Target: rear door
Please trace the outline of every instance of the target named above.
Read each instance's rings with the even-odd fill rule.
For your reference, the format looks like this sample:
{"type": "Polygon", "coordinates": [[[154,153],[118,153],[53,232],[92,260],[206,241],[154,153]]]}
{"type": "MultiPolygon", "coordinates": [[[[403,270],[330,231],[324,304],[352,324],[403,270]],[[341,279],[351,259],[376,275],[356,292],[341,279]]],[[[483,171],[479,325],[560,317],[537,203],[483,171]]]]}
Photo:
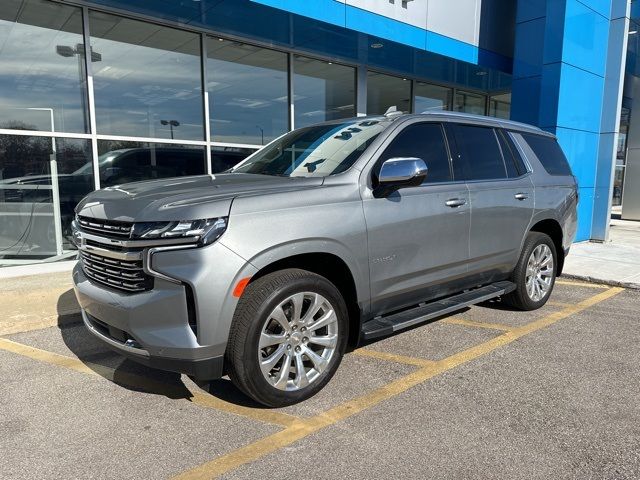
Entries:
{"type": "Polygon", "coordinates": [[[363,174],[369,176],[369,183],[374,184],[381,165],[387,159],[401,157],[417,157],[423,159],[428,167],[428,173],[424,183],[420,186],[401,189],[385,198],[374,198],[369,188],[363,195],[363,205],[368,234],[372,311],[376,314],[411,305],[456,291],[456,283],[466,278],[469,243],[470,214],[468,192],[464,181],[455,182],[452,177],[449,151],[446,144],[442,124],[415,121],[386,142],[371,171],[363,174]]]}
{"type": "Polygon", "coordinates": [[[516,160],[517,153],[508,134],[500,129],[480,125],[452,124],[447,127],[451,143],[455,145],[453,160],[455,170],[465,179],[469,190],[471,209],[469,275],[481,284],[504,278],[513,268],[518,259],[522,242],[530,223],[534,209],[534,188],[528,171],[522,162],[516,160]]]}

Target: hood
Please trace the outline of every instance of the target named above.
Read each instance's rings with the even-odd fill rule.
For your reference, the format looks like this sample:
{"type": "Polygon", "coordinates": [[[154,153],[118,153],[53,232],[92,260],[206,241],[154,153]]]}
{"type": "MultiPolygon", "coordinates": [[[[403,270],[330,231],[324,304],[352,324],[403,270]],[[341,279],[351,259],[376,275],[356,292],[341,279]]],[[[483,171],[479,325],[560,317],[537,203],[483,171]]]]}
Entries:
{"type": "Polygon", "coordinates": [[[303,189],[322,185],[323,178],[296,178],[234,173],[228,174],[206,175],[137,182],[107,188],[90,193],[76,206],[76,214],[93,218],[126,221],[153,221],[186,220],[228,216],[233,199],[238,196],[303,189]]]}

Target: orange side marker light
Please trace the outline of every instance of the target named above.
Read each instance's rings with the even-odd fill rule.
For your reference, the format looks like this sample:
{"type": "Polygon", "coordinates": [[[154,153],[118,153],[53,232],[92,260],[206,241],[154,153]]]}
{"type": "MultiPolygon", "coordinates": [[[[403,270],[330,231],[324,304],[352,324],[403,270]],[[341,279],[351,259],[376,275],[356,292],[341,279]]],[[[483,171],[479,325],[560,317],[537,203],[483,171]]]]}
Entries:
{"type": "Polygon", "coordinates": [[[252,277],[247,277],[240,280],[235,287],[233,291],[233,296],[238,298],[241,297],[241,296],[249,282],[251,278],[252,277]]]}

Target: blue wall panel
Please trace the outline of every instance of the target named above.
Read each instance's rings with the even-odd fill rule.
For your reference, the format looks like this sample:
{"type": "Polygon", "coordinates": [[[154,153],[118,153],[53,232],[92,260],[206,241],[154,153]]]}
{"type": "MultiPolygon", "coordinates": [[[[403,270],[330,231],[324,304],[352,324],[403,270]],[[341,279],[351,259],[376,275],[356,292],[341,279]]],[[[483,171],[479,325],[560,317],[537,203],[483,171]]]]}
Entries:
{"type": "Polygon", "coordinates": [[[478,63],[478,48],[474,46],[431,31],[426,31],[426,44],[427,50],[471,63],[478,63]]]}
{"type": "Polygon", "coordinates": [[[594,132],[599,132],[601,124],[602,103],[604,86],[604,78],[595,74],[580,69],[563,62],[560,77],[558,110],[556,121],[557,126],[594,132]]]}
{"type": "MultiPolygon", "coordinates": [[[[605,64],[607,56],[609,21],[608,19],[590,9],[578,0],[567,0],[563,43],[563,60],[574,66],[601,76],[605,75],[605,64]]],[[[610,4],[601,0],[593,3],[610,4]]]]}
{"type": "Polygon", "coordinates": [[[357,8],[347,5],[345,17],[346,27],[351,29],[394,41],[417,48],[422,49],[426,49],[426,39],[427,31],[423,29],[357,8]]]}
{"type": "Polygon", "coordinates": [[[580,188],[593,188],[595,185],[596,167],[600,135],[597,133],[574,130],[563,128],[557,128],[556,133],[559,142],[563,149],[569,156],[569,162],[573,172],[578,180],[578,184],[580,188]]]}
{"type": "Polygon", "coordinates": [[[612,133],[617,127],[622,86],[620,79],[623,57],[622,46],[626,37],[625,19],[609,21],[612,12],[621,12],[624,0],[551,0],[541,1],[519,0],[514,66],[512,119],[536,123],[541,127],[556,134],[578,180],[580,191],[578,240],[602,239],[608,223],[609,187],[613,166],[614,144],[612,133]],[[538,47],[542,46],[542,59],[532,45],[532,38],[538,47]],[[544,16],[535,17],[544,11],[544,16]]]}
{"type": "Polygon", "coordinates": [[[529,21],[534,19],[541,18],[545,17],[546,13],[546,0],[531,0],[527,1],[519,1],[517,10],[516,19],[516,23],[520,23],[529,21]]]}
{"type": "Polygon", "coordinates": [[[543,63],[543,53],[545,18],[538,18],[523,23],[518,26],[518,35],[528,39],[527,41],[516,42],[514,53],[514,72],[518,71],[518,77],[528,77],[536,75],[540,75],[540,69],[543,63]]]}

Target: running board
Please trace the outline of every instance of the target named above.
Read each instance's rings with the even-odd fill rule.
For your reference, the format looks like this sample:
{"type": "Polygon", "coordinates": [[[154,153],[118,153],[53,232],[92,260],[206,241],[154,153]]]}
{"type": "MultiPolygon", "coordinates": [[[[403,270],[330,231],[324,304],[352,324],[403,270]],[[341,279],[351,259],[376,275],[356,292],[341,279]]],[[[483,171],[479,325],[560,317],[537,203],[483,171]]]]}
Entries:
{"type": "Polygon", "coordinates": [[[396,332],[461,309],[465,307],[486,301],[499,296],[507,294],[515,290],[516,286],[512,281],[502,281],[471,290],[449,297],[386,316],[376,318],[363,324],[362,329],[362,340],[370,340],[389,335],[396,332]]]}

